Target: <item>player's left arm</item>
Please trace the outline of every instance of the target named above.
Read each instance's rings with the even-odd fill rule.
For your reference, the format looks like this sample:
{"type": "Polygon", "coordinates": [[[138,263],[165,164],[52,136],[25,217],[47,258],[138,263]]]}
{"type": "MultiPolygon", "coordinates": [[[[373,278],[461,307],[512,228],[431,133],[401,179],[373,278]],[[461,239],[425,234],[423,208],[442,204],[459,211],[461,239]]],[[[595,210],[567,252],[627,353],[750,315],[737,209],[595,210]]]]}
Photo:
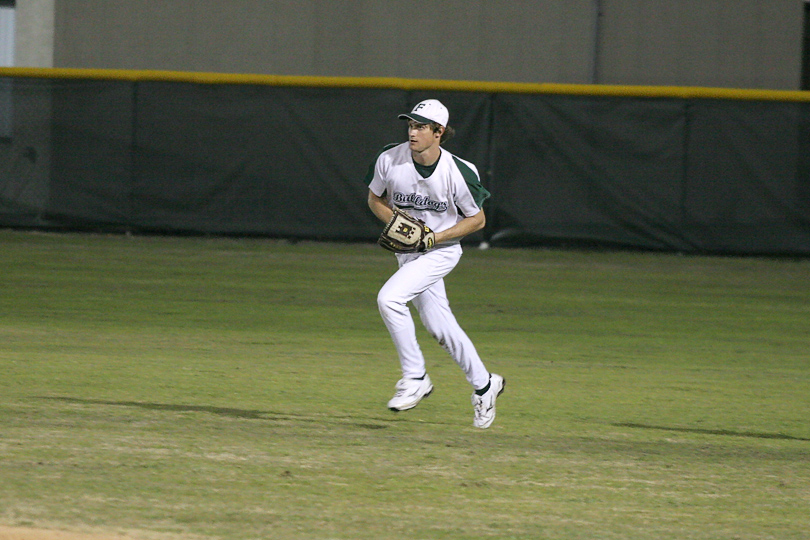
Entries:
{"type": "Polygon", "coordinates": [[[478,213],[470,217],[466,217],[451,227],[443,231],[435,233],[435,243],[438,244],[462,238],[480,230],[485,226],[486,220],[484,210],[480,209],[478,213]]]}
{"type": "Polygon", "coordinates": [[[465,217],[453,226],[443,231],[435,233],[435,242],[438,244],[458,239],[483,229],[486,223],[486,219],[482,204],[491,195],[481,184],[477,168],[471,163],[454,156],[453,160],[462,177],[456,192],[460,198],[454,201],[459,209],[464,213],[465,217]],[[477,207],[477,212],[473,213],[477,207]]]}

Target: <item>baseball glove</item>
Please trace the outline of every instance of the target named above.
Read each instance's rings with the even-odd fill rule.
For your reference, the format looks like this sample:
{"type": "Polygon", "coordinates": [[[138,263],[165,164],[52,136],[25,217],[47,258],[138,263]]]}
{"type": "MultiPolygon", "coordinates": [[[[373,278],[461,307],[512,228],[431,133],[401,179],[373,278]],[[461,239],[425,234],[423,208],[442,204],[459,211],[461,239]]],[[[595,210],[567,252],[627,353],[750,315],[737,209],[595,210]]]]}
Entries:
{"type": "Polygon", "coordinates": [[[413,217],[399,209],[395,209],[392,217],[383,230],[378,240],[378,244],[387,250],[397,253],[409,253],[424,252],[434,247],[435,241],[435,233],[421,220],[413,217]]]}

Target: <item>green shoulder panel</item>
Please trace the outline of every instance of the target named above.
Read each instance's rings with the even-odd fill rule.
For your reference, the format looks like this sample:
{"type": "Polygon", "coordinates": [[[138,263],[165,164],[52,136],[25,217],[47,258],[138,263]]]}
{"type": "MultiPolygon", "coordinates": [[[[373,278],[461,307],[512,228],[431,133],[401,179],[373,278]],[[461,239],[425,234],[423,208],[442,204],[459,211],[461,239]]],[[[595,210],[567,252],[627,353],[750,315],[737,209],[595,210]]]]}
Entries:
{"type": "Polygon", "coordinates": [[[365,179],[366,186],[370,185],[371,181],[373,180],[374,172],[377,160],[382,153],[398,145],[400,143],[390,143],[384,147],[377,153],[368,170],[365,179]]]}
{"type": "Polygon", "coordinates": [[[455,156],[452,156],[466,182],[475,201],[479,208],[482,208],[484,201],[492,195],[483,187],[477,174],[464,162],[455,156]]]}

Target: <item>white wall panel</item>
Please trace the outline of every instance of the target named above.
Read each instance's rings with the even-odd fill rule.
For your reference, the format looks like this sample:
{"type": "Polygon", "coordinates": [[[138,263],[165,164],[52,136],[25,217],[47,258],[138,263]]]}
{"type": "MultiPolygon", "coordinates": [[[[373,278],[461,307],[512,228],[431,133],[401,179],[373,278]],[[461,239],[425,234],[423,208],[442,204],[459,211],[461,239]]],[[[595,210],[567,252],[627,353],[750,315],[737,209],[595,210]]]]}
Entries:
{"type": "Polygon", "coordinates": [[[15,23],[15,8],[11,7],[0,7],[0,66],[5,67],[10,67],[14,66],[15,23]]]}

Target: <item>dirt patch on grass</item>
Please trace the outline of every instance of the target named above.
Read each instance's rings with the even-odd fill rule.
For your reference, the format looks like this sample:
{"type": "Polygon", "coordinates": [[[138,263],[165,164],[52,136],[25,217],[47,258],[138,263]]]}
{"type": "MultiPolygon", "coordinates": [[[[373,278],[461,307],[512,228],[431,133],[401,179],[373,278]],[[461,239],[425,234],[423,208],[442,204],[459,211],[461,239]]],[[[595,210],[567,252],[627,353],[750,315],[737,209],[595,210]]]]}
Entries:
{"type": "Polygon", "coordinates": [[[0,526],[0,540],[133,540],[133,538],[119,535],[96,533],[81,533],[22,527],[16,527],[0,526]]]}

